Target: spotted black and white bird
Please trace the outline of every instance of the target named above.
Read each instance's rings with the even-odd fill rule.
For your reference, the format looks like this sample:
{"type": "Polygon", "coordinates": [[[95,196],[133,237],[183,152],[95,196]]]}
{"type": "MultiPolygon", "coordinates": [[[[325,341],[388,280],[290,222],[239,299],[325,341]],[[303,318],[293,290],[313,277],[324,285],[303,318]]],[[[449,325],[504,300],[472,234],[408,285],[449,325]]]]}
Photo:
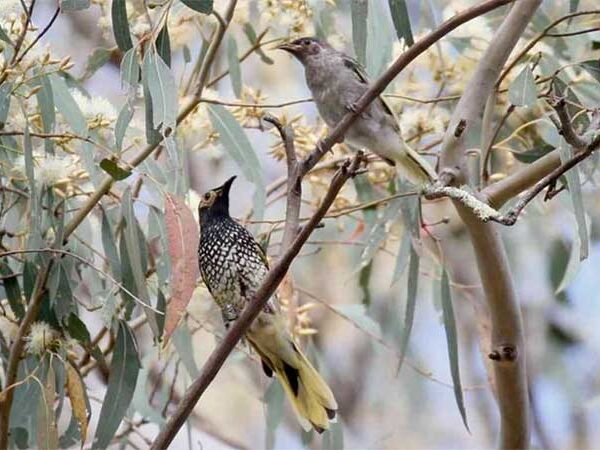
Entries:
{"type": "MultiPolygon", "coordinates": [[[[199,205],[200,239],[198,256],[201,275],[210,293],[220,308],[226,325],[235,320],[255,294],[268,273],[268,263],[265,254],[248,230],[232,219],[229,213],[229,192],[235,177],[231,177],[221,186],[204,193],[199,205]]],[[[265,373],[269,376],[276,375],[290,400],[304,429],[308,430],[311,426],[320,433],[329,427],[329,423],[336,416],[337,404],[329,387],[299,348],[287,330],[285,318],[272,297],[246,333],[247,340],[260,356],[265,373]]]]}
{"type": "MultiPolygon", "coordinates": [[[[357,101],[370,87],[366,73],[357,61],[345,54],[334,49],[327,43],[312,37],[304,37],[283,44],[277,47],[293,55],[304,67],[307,84],[320,115],[327,125],[332,128],[338,124],[349,110],[353,110],[357,101]]],[[[345,134],[345,141],[353,147],[366,148],[379,156],[390,165],[396,166],[400,176],[419,186],[433,183],[437,178],[435,171],[428,162],[404,142],[397,119],[383,98],[379,96],[356,119],[345,134]]]]}

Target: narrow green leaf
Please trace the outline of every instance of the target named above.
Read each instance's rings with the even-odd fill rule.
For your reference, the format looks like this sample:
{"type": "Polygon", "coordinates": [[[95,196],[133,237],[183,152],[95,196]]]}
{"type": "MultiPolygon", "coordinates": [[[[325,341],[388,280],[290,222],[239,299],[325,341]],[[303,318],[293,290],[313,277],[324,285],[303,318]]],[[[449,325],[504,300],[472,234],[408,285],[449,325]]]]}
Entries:
{"type": "Polygon", "coordinates": [[[368,308],[371,304],[371,296],[369,287],[371,278],[373,265],[372,260],[362,266],[359,276],[359,286],[363,294],[362,303],[368,308]]]}
{"type": "Polygon", "coordinates": [[[555,291],[556,296],[563,293],[568,286],[575,280],[581,266],[581,259],[580,255],[581,249],[581,239],[577,233],[572,243],[567,264],[559,284],[555,291]]]}
{"type": "Polygon", "coordinates": [[[112,0],[111,12],[113,29],[115,40],[120,50],[125,52],[133,47],[129,27],[129,21],[127,15],[126,0],[112,0]]]}
{"type": "Polygon", "coordinates": [[[171,339],[187,372],[192,379],[196,379],[199,375],[199,371],[194,358],[194,352],[192,346],[192,336],[186,323],[184,321],[175,331],[172,336],[171,339]]]}
{"type": "Polygon", "coordinates": [[[529,164],[544,156],[554,150],[556,148],[552,145],[545,143],[534,147],[524,152],[511,150],[514,157],[519,161],[524,163],[529,164]]]}
{"type": "Polygon", "coordinates": [[[162,125],[162,134],[164,135],[175,128],[177,112],[177,90],[174,78],[169,68],[161,58],[158,58],[154,50],[150,49],[145,55],[143,63],[144,76],[146,77],[152,103],[152,124],[156,130],[162,125]]]}
{"type": "Polygon", "coordinates": [[[407,285],[407,299],[403,327],[399,347],[399,359],[397,372],[399,372],[406,354],[413,325],[416,306],[416,301],[418,288],[419,268],[420,259],[418,255],[411,246],[410,251],[409,271],[407,285]]]}
{"type": "Polygon", "coordinates": [[[237,42],[233,36],[230,36],[227,43],[227,56],[229,68],[229,72],[230,78],[232,85],[233,90],[237,98],[241,97],[242,85],[241,70],[239,62],[237,42]]]}
{"type": "Polygon", "coordinates": [[[134,334],[125,321],[119,321],[117,336],[108,383],[107,392],[100,413],[94,441],[93,448],[107,448],[115,434],[132,400],[140,367],[140,363],[134,334]]]}
{"type": "Polygon", "coordinates": [[[121,274],[121,266],[115,238],[108,218],[104,208],[101,208],[102,214],[101,234],[103,247],[105,256],[107,258],[113,277],[120,283],[122,279],[121,274]]]}
{"type": "Polygon", "coordinates": [[[141,369],[139,373],[136,387],[132,401],[132,405],[139,414],[153,422],[162,426],[166,421],[160,413],[160,409],[150,404],[148,388],[149,369],[148,368],[159,356],[156,354],[149,353],[144,358],[141,369]]]}
{"type": "Polygon", "coordinates": [[[100,161],[100,167],[114,179],[118,181],[125,179],[130,176],[132,172],[130,170],[122,168],[113,160],[105,158],[100,161]]]}
{"type": "Polygon", "coordinates": [[[122,150],[124,137],[134,114],[134,108],[130,105],[129,101],[126,101],[118,115],[117,121],[115,125],[115,146],[120,153],[122,150]]]}
{"type": "Polygon", "coordinates": [[[409,230],[405,230],[402,235],[400,246],[396,260],[391,284],[394,285],[400,278],[409,262],[409,259],[412,247],[411,236],[409,230]]]}
{"type": "Polygon", "coordinates": [[[90,343],[91,339],[90,334],[84,322],[80,319],[76,313],[71,313],[68,318],[67,323],[67,331],[69,332],[69,336],[79,341],[82,345],[86,345],[90,343]]]}
{"type": "Polygon", "coordinates": [[[390,224],[396,221],[402,212],[400,206],[403,199],[393,199],[385,208],[385,212],[375,224],[372,228],[365,247],[361,256],[362,263],[364,264],[372,259],[387,235],[387,229],[390,224]]]}
{"type": "Polygon", "coordinates": [[[344,445],[343,428],[341,423],[338,421],[330,424],[330,428],[324,433],[323,438],[323,450],[344,450],[344,445]]]}
{"type": "Polygon", "coordinates": [[[600,60],[596,59],[592,60],[588,60],[581,63],[581,66],[600,83],[600,60]]]}
{"type": "MultiPolygon", "coordinates": [[[[137,294],[141,301],[150,306],[150,300],[145,275],[145,270],[143,256],[144,250],[141,245],[147,246],[144,237],[140,235],[141,231],[134,214],[133,207],[133,202],[131,196],[131,188],[127,188],[122,195],[122,211],[124,222],[123,236],[125,240],[125,245],[131,267],[131,271],[136,288],[137,294]]],[[[148,308],[143,308],[150,326],[153,332],[155,337],[158,337],[158,328],[154,311],[148,308]]]]}
{"type": "Polygon", "coordinates": [[[90,0],[61,0],[60,7],[61,5],[61,12],[77,11],[84,10],[90,7],[90,0]]]}
{"type": "Polygon", "coordinates": [[[0,126],[3,126],[6,122],[10,106],[12,87],[12,83],[5,82],[0,85],[0,126]]]}
{"type": "Polygon", "coordinates": [[[146,79],[143,79],[143,91],[145,111],[145,125],[146,139],[148,144],[154,145],[158,144],[161,140],[161,134],[156,127],[153,126],[153,110],[151,94],[146,79]]]}
{"type": "Polygon", "coordinates": [[[213,0],[181,0],[183,4],[196,11],[204,14],[208,14],[212,13],[213,7],[213,0]]]}
{"type": "Polygon", "coordinates": [[[28,244],[31,248],[35,248],[39,247],[40,230],[41,216],[39,203],[40,199],[38,193],[34,170],[33,150],[28,122],[24,127],[23,146],[24,154],[25,170],[28,181],[30,196],[30,210],[29,212],[30,226],[34,232],[29,237],[28,244]]]}
{"type": "Polygon", "coordinates": [[[283,389],[277,378],[274,378],[270,384],[264,396],[264,402],[266,405],[266,425],[265,448],[268,450],[273,450],[275,447],[275,443],[276,431],[281,423],[283,416],[283,409],[285,394],[283,389]]]}
{"type": "Polygon", "coordinates": [[[537,100],[537,88],[534,79],[533,73],[530,66],[526,65],[511,84],[509,88],[508,96],[511,103],[516,106],[533,106],[537,100]]]}
{"type": "Polygon", "coordinates": [[[55,279],[57,280],[56,285],[49,285],[51,303],[51,307],[53,310],[59,323],[63,323],[63,319],[67,318],[72,312],[76,312],[71,288],[67,274],[62,263],[54,266],[54,270],[57,274],[55,279]]]}
{"type": "Polygon", "coordinates": [[[351,0],[352,33],[354,51],[358,60],[361,65],[366,65],[367,26],[368,8],[368,0],[351,0]]]}
{"type": "MultiPolygon", "coordinates": [[[[565,174],[577,225],[577,229],[579,237],[580,245],[579,257],[581,261],[587,259],[589,252],[589,241],[584,208],[579,171],[579,167],[575,166],[565,174]]],[[[573,151],[571,147],[561,135],[558,148],[561,161],[563,164],[573,157],[573,151]]]]}
{"type": "Polygon", "coordinates": [[[0,261],[0,274],[3,276],[2,285],[10,307],[15,316],[20,320],[24,315],[25,311],[21,291],[18,280],[18,276],[14,273],[5,261],[0,261]]]}
{"type": "Polygon", "coordinates": [[[82,136],[87,136],[88,130],[86,121],[79,107],[73,98],[64,79],[57,75],[54,74],[49,76],[56,107],[75,133],[82,136]]]}
{"type": "Polygon", "coordinates": [[[396,39],[395,32],[393,25],[389,19],[386,3],[382,0],[369,0],[367,23],[366,63],[366,70],[370,77],[375,78],[379,77],[386,67],[389,62],[393,43],[396,39]]]}
{"type": "MultiPolygon", "coordinates": [[[[38,72],[39,80],[39,85],[42,88],[37,92],[36,97],[41,116],[44,133],[52,133],[54,130],[56,120],[56,116],[53,92],[50,81],[47,75],[43,75],[38,72]]],[[[53,148],[54,144],[52,139],[44,139],[44,143],[45,151],[50,154],[54,153],[53,148]]]]}
{"type": "Polygon", "coordinates": [[[465,427],[470,432],[467,420],[463,397],[463,393],[460,378],[458,348],[457,333],[451,295],[449,279],[447,272],[443,269],[441,281],[441,295],[444,326],[446,335],[451,374],[454,388],[455,399],[465,427]]]}
{"type": "Polygon", "coordinates": [[[388,0],[391,13],[397,36],[399,39],[403,39],[408,46],[412,46],[414,42],[407,5],[405,0],[388,0]]]}
{"type": "Polygon", "coordinates": [[[158,35],[156,41],[156,47],[158,54],[162,59],[167,66],[171,68],[171,47],[167,24],[165,24],[158,35]]]}
{"type": "Polygon", "coordinates": [[[221,143],[223,147],[232,157],[239,167],[245,177],[255,185],[255,192],[253,197],[254,213],[255,220],[261,220],[263,216],[266,194],[260,163],[252,146],[242,127],[228,110],[220,105],[210,105],[208,109],[214,129],[219,133],[221,143]]]}
{"type": "MultiPolygon", "coordinates": [[[[258,40],[257,35],[251,23],[246,22],[243,27],[244,32],[249,41],[251,45],[257,44],[258,40]]],[[[274,62],[264,51],[262,47],[258,47],[256,52],[259,56],[263,62],[271,66],[274,62]]]]}
{"type": "Polygon", "coordinates": [[[1,40],[5,42],[11,46],[14,46],[13,42],[3,28],[3,27],[0,26],[0,40],[1,40]]]}
{"type": "Polygon", "coordinates": [[[166,299],[161,289],[158,289],[157,296],[157,302],[156,309],[162,313],[162,315],[158,314],[156,318],[158,330],[158,335],[157,337],[159,340],[162,339],[164,329],[166,314],[166,299]]]}
{"type": "Polygon", "coordinates": [[[130,86],[128,87],[133,90],[136,89],[139,82],[140,72],[140,66],[138,60],[137,53],[135,48],[131,48],[125,53],[121,62],[120,71],[120,76],[122,85],[130,86]]]}
{"type": "Polygon", "coordinates": [[[579,6],[579,0],[570,0],[569,5],[569,13],[572,13],[577,11],[579,6]]]}
{"type": "Polygon", "coordinates": [[[81,81],[88,79],[92,76],[111,59],[112,52],[110,49],[102,48],[96,48],[92,53],[88,59],[84,73],[81,78],[81,81]]]}

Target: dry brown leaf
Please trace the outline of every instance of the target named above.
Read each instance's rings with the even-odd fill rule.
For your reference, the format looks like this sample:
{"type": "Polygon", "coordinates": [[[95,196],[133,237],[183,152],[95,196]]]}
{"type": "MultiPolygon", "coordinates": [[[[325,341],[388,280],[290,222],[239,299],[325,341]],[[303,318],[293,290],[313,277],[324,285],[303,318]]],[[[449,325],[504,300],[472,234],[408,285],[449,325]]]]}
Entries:
{"type": "Polygon", "coordinates": [[[170,281],[171,295],[167,305],[163,341],[165,345],[176,328],[185,311],[194,291],[199,272],[197,260],[197,252],[199,236],[197,224],[191,211],[182,199],[167,194],[165,198],[165,220],[167,233],[168,251],[171,262],[171,277],[170,281]]]}
{"type": "Polygon", "coordinates": [[[70,362],[66,362],[67,391],[70,401],[73,414],[79,423],[82,442],[82,447],[86,440],[88,423],[84,385],[76,369],[72,366],[70,362]]]}
{"type": "Polygon", "coordinates": [[[55,417],[54,404],[56,399],[55,380],[55,374],[50,363],[46,382],[43,386],[43,394],[39,400],[37,412],[38,425],[37,428],[37,440],[38,448],[51,450],[58,448],[58,432],[55,417]]]}

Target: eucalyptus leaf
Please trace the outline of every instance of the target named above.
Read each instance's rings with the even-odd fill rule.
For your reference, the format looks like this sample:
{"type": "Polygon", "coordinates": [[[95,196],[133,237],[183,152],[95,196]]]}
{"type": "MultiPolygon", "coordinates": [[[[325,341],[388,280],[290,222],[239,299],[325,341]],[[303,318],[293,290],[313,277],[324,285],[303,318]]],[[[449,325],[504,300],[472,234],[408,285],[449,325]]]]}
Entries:
{"type": "Polygon", "coordinates": [[[117,250],[116,239],[115,239],[109,219],[103,207],[102,210],[101,236],[105,257],[108,261],[112,274],[113,278],[119,282],[122,280],[121,273],[121,269],[119,255],[117,250]]]}
{"type": "Polygon", "coordinates": [[[409,270],[407,284],[407,297],[405,313],[401,337],[400,336],[398,371],[399,372],[405,357],[413,325],[416,306],[416,301],[418,288],[419,268],[420,259],[419,256],[411,246],[410,254],[409,270]]]}
{"type": "Polygon", "coordinates": [[[0,126],[3,126],[6,122],[10,106],[11,97],[12,89],[12,83],[6,81],[0,85],[0,126]]]}
{"type": "Polygon", "coordinates": [[[136,89],[138,85],[139,81],[140,73],[140,66],[138,60],[136,48],[131,48],[125,53],[121,62],[120,71],[120,76],[122,85],[127,85],[132,90],[136,89]]]}
{"type": "Polygon", "coordinates": [[[73,98],[65,81],[63,78],[55,74],[49,76],[51,86],[54,98],[54,102],[57,109],[61,114],[75,133],[82,136],[86,137],[88,132],[86,120],[80,108],[73,98]]]}
{"type": "Polygon", "coordinates": [[[116,343],[114,349],[106,393],[99,416],[93,444],[93,448],[107,448],[115,434],[122,420],[125,415],[133,397],[140,368],[141,367],[138,354],[136,340],[133,332],[125,321],[119,321],[116,343]]]}
{"type": "MultiPolygon", "coordinates": [[[[255,46],[258,42],[258,38],[256,33],[251,23],[245,22],[243,28],[244,32],[249,41],[251,45],[255,46]]],[[[264,51],[260,45],[256,50],[256,52],[263,62],[267,64],[272,65],[274,62],[264,51]]]]}
{"type": "Polygon", "coordinates": [[[323,440],[323,450],[344,450],[344,441],[342,424],[338,421],[335,422],[331,423],[329,429],[324,433],[323,440]]]}
{"type": "Polygon", "coordinates": [[[2,275],[2,286],[10,307],[14,315],[19,319],[23,317],[25,313],[21,291],[18,280],[18,275],[14,273],[6,261],[0,261],[0,275],[2,275]]]}
{"type": "Polygon", "coordinates": [[[183,4],[196,11],[204,14],[208,14],[212,13],[213,7],[213,0],[181,0],[183,4]]]}
{"type": "MultiPolygon", "coordinates": [[[[586,220],[579,171],[579,167],[575,166],[566,172],[565,174],[576,220],[580,246],[579,257],[581,261],[585,260],[589,255],[589,245],[588,228],[586,224],[586,220]]],[[[561,161],[564,164],[573,157],[573,151],[571,147],[561,135],[558,148],[561,161]]]]}
{"type": "Polygon", "coordinates": [[[167,66],[171,68],[171,47],[169,34],[166,22],[158,35],[156,41],[156,47],[158,54],[162,59],[167,66]]]}
{"type": "Polygon", "coordinates": [[[244,130],[234,117],[227,109],[220,105],[210,105],[208,109],[213,126],[218,133],[223,147],[231,156],[237,164],[245,177],[255,185],[255,192],[253,197],[254,213],[254,219],[261,220],[263,216],[266,198],[266,193],[262,171],[259,160],[244,130]]]}
{"type": "Polygon", "coordinates": [[[277,429],[281,423],[283,416],[283,409],[285,394],[283,389],[278,379],[274,378],[271,382],[264,397],[264,401],[266,404],[266,425],[265,448],[268,450],[273,450],[275,447],[275,438],[277,429]]]}
{"type": "Polygon", "coordinates": [[[89,0],[61,0],[60,6],[61,8],[61,12],[77,11],[84,10],[90,7],[91,1],[89,0]]]}
{"type": "Polygon", "coordinates": [[[592,60],[588,60],[581,63],[581,65],[588,73],[594,77],[594,79],[600,83],[600,60],[596,59],[592,60]]]}
{"type": "Polygon", "coordinates": [[[129,101],[126,101],[118,115],[117,121],[115,125],[115,146],[120,153],[122,150],[124,137],[134,114],[134,108],[130,105],[129,101]]]}
{"type": "Polygon", "coordinates": [[[154,50],[150,49],[145,55],[143,63],[143,69],[152,103],[152,126],[157,129],[162,126],[162,134],[165,135],[175,128],[177,113],[177,90],[174,78],[169,68],[161,58],[159,58],[154,50]]]}
{"type": "Polygon", "coordinates": [[[238,50],[237,43],[234,37],[230,36],[227,42],[227,57],[229,68],[229,73],[232,86],[234,92],[236,97],[240,98],[242,89],[242,85],[241,70],[238,55],[238,50]]]}
{"type": "Polygon", "coordinates": [[[118,46],[121,51],[126,52],[133,47],[129,27],[129,22],[127,14],[126,0],[112,0],[111,12],[113,33],[118,46]]]}
{"type": "Polygon", "coordinates": [[[192,379],[196,379],[199,375],[199,371],[194,358],[194,353],[192,345],[192,336],[190,331],[185,322],[182,322],[175,330],[172,335],[171,339],[187,372],[192,379]]]}
{"type": "MultiPolygon", "coordinates": [[[[41,116],[43,129],[44,133],[50,134],[54,131],[56,116],[53,92],[50,81],[47,75],[38,72],[40,90],[37,92],[36,97],[41,116]]],[[[52,154],[54,152],[53,148],[54,144],[52,139],[44,139],[45,152],[52,154]]]]}
{"type": "Polygon", "coordinates": [[[405,229],[402,235],[400,246],[396,259],[391,285],[395,284],[400,278],[409,262],[409,259],[412,247],[412,243],[411,236],[409,230],[405,229]]]}
{"type": "Polygon", "coordinates": [[[510,103],[516,106],[533,106],[537,100],[537,88],[534,80],[534,76],[530,66],[526,65],[517,76],[509,87],[508,96],[510,103]]]}
{"type": "Polygon", "coordinates": [[[88,59],[84,73],[80,80],[86,80],[92,76],[111,59],[112,52],[110,49],[102,48],[96,48],[92,53],[88,59]]]}
{"type": "Polygon", "coordinates": [[[100,167],[116,181],[124,180],[130,176],[132,172],[119,166],[116,161],[111,159],[105,158],[100,161],[100,167]]]}
{"type": "Polygon", "coordinates": [[[545,143],[534,147],[524,152],[511,150],[514,157],[519,161],[524,163],[529,164],[533,162],[551,152],[556,148],[552,145],[545,143]]]}
{"type": "Polygon", "coordinates": [[[459,367],[458,344],[456,325],[452,303],[449,279],[446,270],[443,270],[441,281],[441,296],[444,325],[446,336],[451,375],[453,383],[455,399],[465,427],[470,433],[463,398],[463,392],[461,384],[459,367]]]}
{"type": "Polygon", "coordinates": [[[388,0],[393,22],[396,30],[397,36],[400,39],[404,39],[404,41],[408,46],[412,46],[414,42],[406,0],[388,0]]]}
{"type": "Polygon", "coordinates": [[[380,76],[385,69],[390,59],[393,43],[396,38],[394,29],[390,19],[387,4],[382,0],[369,0],[367,24],[366,63],[366,70],[370,77],[374,79],[380,76]]]}
{"type": "Polygon", "coordinates": [[[366,54],[367,32],[368,0],[351,0],[350,7],[351,5],[352,34],[354,50],[358,61],[362,66],[366,65],[366,54]]]}
{"type": "Polygon", "coordinates": [[[341,315],[345,317],[353,322],[369,334],[377,338],[381,337],[381,327],[374,319],[367,315],[367,311],[365,305],[361,304],[342,304],[338,305],[331,305],[333,309],[337,311],[341,315]]]}

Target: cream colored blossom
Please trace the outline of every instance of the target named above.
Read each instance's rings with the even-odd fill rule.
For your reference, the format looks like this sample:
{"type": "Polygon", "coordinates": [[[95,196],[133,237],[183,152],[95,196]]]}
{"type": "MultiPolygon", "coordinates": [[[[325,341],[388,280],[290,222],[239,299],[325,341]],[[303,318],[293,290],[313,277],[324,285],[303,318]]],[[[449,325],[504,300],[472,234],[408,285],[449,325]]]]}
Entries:
{"type": "Polygon", "coordinates": [[[107,127],[116,120],[118,113],[112,104],[106,99],[102,97],[94,97],[88,98],[79,89],[72,89],[71,93],[75,101],[88,122],[91,122],[97,126],[102,127],[107,127]]]}
{"type": "Polygon", "coordinates": [[[41,355],[48,349],[53,349],[60,345],[60,338],[59,333],[44,322],[36,322],[31,325],[29,335],[24,339],[27,341],[26,346],[26,351],[30,354],[37,355],[41,355]]]}
{"type": "Polygon", "coordinates": [[[12,343],[16,337],[18,330],[18,323],[15,316],[9,306],[7,300],[1,300],[2,306],[0,310],[0,331],[6,343],[12,343]]]}
{"type": "Polygon", "coordinates": [[[48,157],[41,161],[35,170],[36,180],[45,186],[51,187],[68,183],[70,177],[76,168],[73,161],[70,157],[58,157],[48,157]]]}

